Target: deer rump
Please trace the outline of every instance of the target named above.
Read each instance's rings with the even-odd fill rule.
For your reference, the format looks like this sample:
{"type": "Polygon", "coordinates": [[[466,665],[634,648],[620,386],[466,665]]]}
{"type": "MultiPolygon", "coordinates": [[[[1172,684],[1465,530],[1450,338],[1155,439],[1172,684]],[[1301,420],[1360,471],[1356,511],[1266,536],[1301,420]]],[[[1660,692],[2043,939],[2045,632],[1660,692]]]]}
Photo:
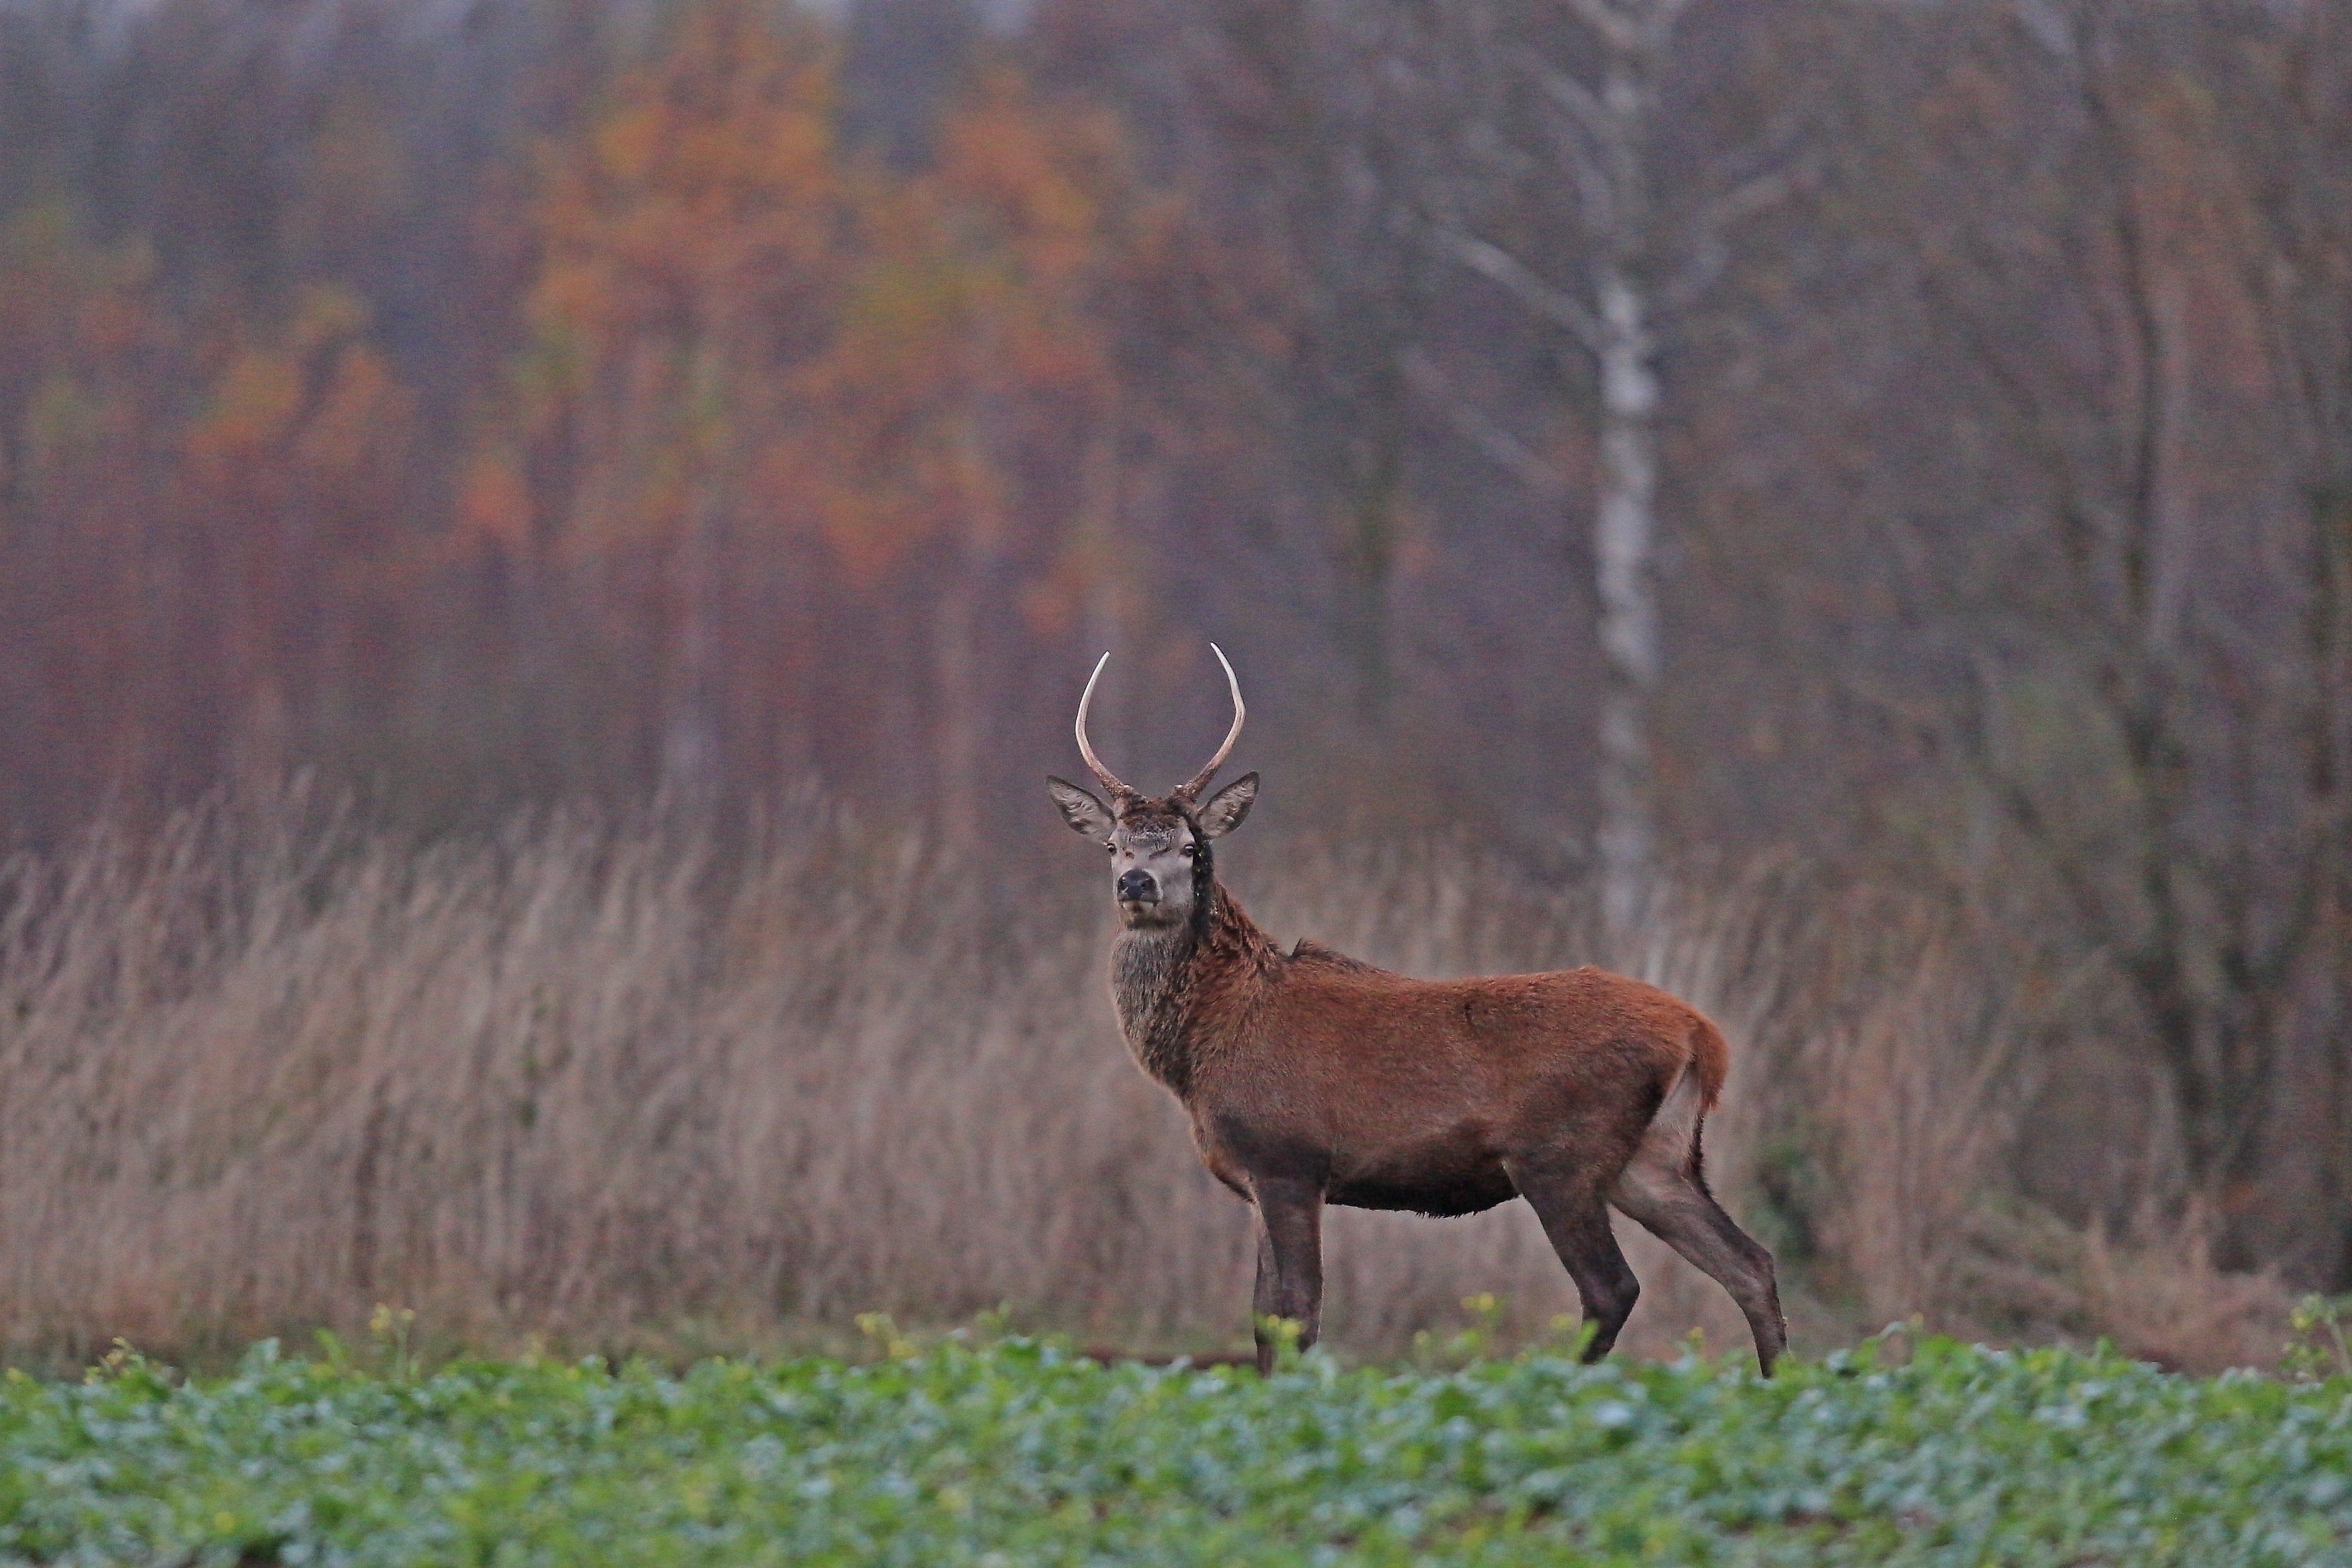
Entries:
{"type": "Polygon", "coordinates": [[[1524,1173],[1573,1159],[1611,1198],[1633,1198],[1660,1177],[1700,1178],[1699,1126],[1723,1085],[1727,1054],[1722,1036],[1705,1016],[1670,994],[1630,978],[1593,969],[1454,981],[1422,981],[1382,971],[1305,942],[1244,1001],[1247,1021],[1215,1018],[1224,997],[1203,998],[1202,1034],[1234,1043],[1200,1062],[1191,1108],[1202,1155],[1217,1178],[1245,1197],[1254,1180],[1275,1175],[1312,1183],[1331,1205],[1448,1216],[1478,1213],[1520,1195],[1524,1173]]]}

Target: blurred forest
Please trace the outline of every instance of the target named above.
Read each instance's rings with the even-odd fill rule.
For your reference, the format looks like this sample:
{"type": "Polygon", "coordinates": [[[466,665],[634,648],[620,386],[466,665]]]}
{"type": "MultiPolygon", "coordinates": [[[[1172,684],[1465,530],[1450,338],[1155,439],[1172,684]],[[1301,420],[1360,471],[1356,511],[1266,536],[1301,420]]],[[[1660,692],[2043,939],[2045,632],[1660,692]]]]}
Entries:
{"type": "Polygon", "coordinates": [[[1094,732],[1114,768],[1156,786],[1191,771],[1224,721],[1208,637],[1240,667],[1271,837],[1471,832],[1535,878],[1594,879],[1622,927],[1654,889],[1796,861],[1819,883],[1901,889],[1961,922],[1981,986],[2031,1043],[2020,1186],[2084,1226],[2202,1215],[2226,1264],[2352,1289],[2352,10],[2335,0],[868,0],[822,10],[727,0],[0,0],[0,837],[47,855],[89,828],[312,769],[413,834],[468,833],[535,804],[652,798],[751,816],[811,781],[851,812],[1087,876],[1040,795],[1092,658],[1115,649],[1094,732]]]}

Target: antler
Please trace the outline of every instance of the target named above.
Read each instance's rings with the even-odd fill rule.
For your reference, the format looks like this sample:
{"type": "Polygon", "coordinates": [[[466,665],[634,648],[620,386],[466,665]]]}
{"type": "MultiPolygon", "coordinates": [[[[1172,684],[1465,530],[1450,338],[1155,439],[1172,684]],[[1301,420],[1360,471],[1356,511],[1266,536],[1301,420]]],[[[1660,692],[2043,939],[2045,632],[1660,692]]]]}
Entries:
{"type": "Polygon", "coordinates": [[[1076,740],[1082,759],[1111,796],[1114,805],[1140,798],[1140,794],[1120,781],[1099,761],[1090,744],[1087,731],[1087,717],[1093,691],[1110,656],[1108,650],[1098,661],[1084,689],[1077,710],[1075,729],[1076,740]]]}
{"type": "Polygon", "coordinates": [[[1212,642],[1211,647],[1227,676],[1234,709],[1233,722],[1220,747],[1198,773],[1173,793],[1188,803],[1195,801],[1230,755],[1243,729],[1245,709],[1233,668],[1218,646],[1212,642]]]}

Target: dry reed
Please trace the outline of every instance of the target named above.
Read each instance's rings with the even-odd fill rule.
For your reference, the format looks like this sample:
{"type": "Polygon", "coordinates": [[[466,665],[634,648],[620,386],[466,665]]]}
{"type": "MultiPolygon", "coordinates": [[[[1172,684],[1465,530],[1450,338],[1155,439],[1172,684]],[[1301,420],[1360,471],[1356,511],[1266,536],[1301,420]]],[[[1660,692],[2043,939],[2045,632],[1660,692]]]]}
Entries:
{"type": "MultiPolygon", "coordinates": [[[[102,832],[54,859],[19,859],[0,875],[0,1342],[11,1354],[78,1354],[115,1336],[183,1351],[314,1325],[355,1326],[379,1300],[411,1306],[445,1338],[491,1341],[530,1333],[590,1343],[756,1343],[881,1309],[910,1322],[948,1322],[1007,1303],[1034,1321],[1125,1344],[1208,1346],[1245,1333],[1248,1215],[1199,1170],[1176,1109],[1129,1065],[1113,1027],[1102,977],[1108,919],[1082,870],[1040,893],[911,837],[860,832],[806,803],[749,845],[653,816],[621,823],[562,810],[518,819],[499,837],[417,847],[365,831],[299,796],[194,811],[142,839],[102,832]]],[[[1798,1265],[1872,1318],[1969,1319],[1971,1209],[1999,1184],[2024,1025],[1982,1004],[1965,945],[1936,917],[1898,901],[1803,889],[1784,871],[1657,903],[1638,946],[1610,950],[1576,896],[1529,885],[1468,847],[1437,840],[1367,853],[1262,845],[1240,880],[1262,921],[1423,974],[1506,971],[1605,960],[1677,988],[1722,1019],[1738,1050],[1730,1098],[1707,1131],[1714,1180],[1798,1265]]],[[[1516,1205],[1468,1221],[1336,1212],[1328,1227],[1329,1341],[1345,1351],[1388,1354],[1492,1291],[1524,1333],[1575,1305],[1533,1219],[1516,1205]]],[[[1746,1342],[1722,1294],[1638,1232],[1628,1238],[1647,1290],[1628,1343],[1656,1352],[1700,1327],[1719,1348],[1746,1342]]]]}

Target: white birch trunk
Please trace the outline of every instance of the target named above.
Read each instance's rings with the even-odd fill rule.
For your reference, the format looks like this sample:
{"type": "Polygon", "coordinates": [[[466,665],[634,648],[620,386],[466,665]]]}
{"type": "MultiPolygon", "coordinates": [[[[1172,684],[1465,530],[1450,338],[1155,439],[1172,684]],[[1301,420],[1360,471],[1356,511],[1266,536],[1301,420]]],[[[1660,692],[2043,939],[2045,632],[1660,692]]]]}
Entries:
{"type": "MultiPolygon", "coordinates": [[[[1575,353],[1589,354],[1600,385],[1600,444],[1593,523],[1600,650],[1603,668],[1596,777],[1599,811],[1593,844],[1608,932],[1621,950],[1655,902],[1658,846],[1652,737],[1664,663],[1657,564],[1662,335],[1668,320],[1705,289],[1721,261],[1723,230],[1784,198],[1798,177],[1793,164],[1780,161],[1692,209],[1679,201],[1664,216],[1654,177],[1661,80],[1675,47],[1676,25],[1690,0],[1566,0],[1587,37],[1562,41],[1551,29],[1530,26],[1515,56],[1532,75],[1535,144],[1502,177],[1515,183],[1520,167],[1542,168],[1587,247],[1567,268],[1516,254],[1461,226],[1450,231],[1459,258],[1504,289],[1575,353]]],[[[1484,30],[1473,26],[1473,80],[1492,76],[1484,30]]],[[[1510,100],[1494,112],[1507,121],[1523,111],[1510,100]]],[[[1510,458],[1509,445],[1481,437],[1481,444],[1510,458]]],[[[1523,460],[1506,463],[1524,477],[1530,471],[1523,460]]]]}
{"type": "Polygon", "coordinates": [[[1655,423],[1659,396],[1655,348],[1643,291],[1622,268],[1605,265],[1596,280],[1601,419],[1595,532],[1599,618],[1598,637],[1604,665],[1598,776],[1600,816],[1597,837],[1605,921],[1612,936],[1629,932],[1641,917],[1654,873],[1655,833],[1652,806],[1650,713],[1663,660],[1654,570],[1658,471],[1655,423]]]}

